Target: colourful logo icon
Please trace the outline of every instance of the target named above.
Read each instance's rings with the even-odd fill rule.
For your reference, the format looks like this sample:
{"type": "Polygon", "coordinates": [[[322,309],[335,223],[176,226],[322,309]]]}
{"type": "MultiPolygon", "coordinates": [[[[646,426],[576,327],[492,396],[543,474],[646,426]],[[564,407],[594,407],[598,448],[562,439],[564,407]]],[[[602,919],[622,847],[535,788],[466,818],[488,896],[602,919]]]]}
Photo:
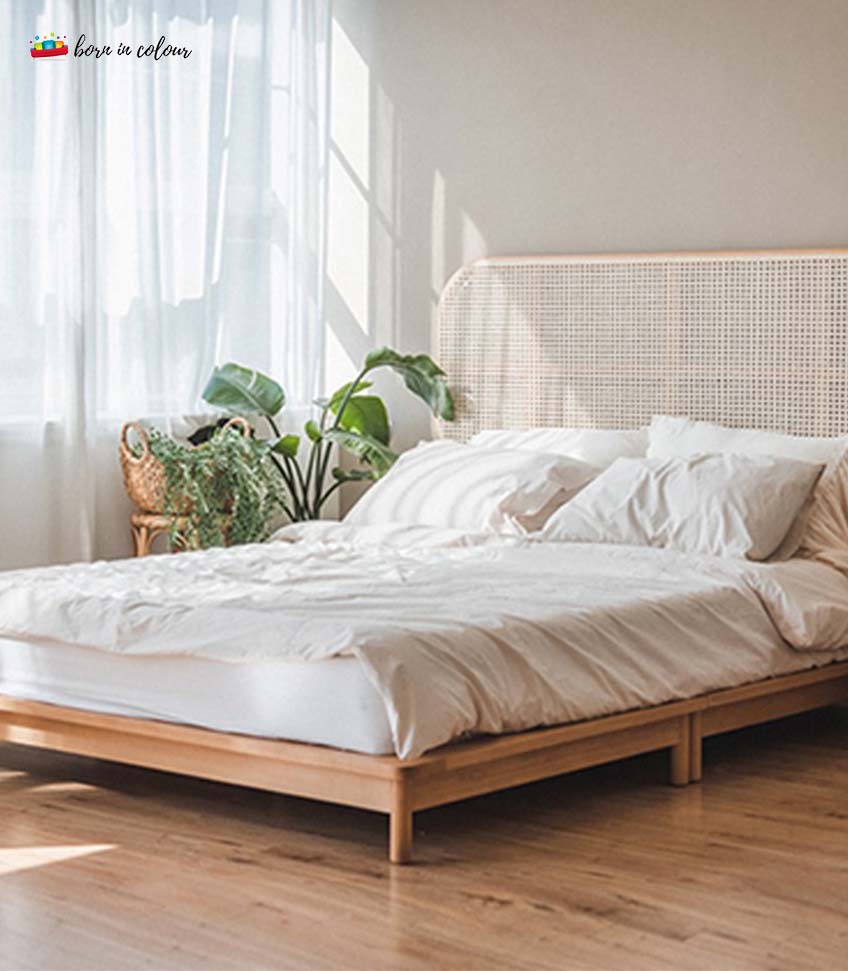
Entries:
{"type": "Polygon", "coordinates": [[[30,40],[30,53],[32,58],[51,57],[68,55],[67,36],[57,37],[54,31],[48,36],[41,37],[36,35],[35,40],[30,40]]]}

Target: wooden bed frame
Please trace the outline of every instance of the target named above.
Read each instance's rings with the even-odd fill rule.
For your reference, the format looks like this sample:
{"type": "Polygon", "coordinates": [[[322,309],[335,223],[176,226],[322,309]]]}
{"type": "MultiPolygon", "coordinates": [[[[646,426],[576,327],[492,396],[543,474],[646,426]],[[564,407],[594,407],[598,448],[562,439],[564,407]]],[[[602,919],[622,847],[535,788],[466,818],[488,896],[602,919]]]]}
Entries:
{"type": "MultiPolygon", "coordinates": [[[[609,428],[640,427],[656,413],[679,414],[735,425],[822,436],[848,432],[848,249],[526,257],[483,260],[459,270],[445,288],[439,307],[438,357],[458,392],[458,420],[442,430],[453,438],[466,438],[483,428],[518,428],[544,425],[609,428]]],[[[374,810],[390,816],[389,859],[398,864],[411,859],[413,814],[417,811],[649,751],[670,749],[672,783],[679,786],[700,779],[702,738],[848,699],[848,660],[823,667],[659,706],[573,724],[448,745],[411,760],[363,755],[312,745],[268,740],[0,697],[0,740],[96,757],[374,810]]]]}
{"type": "Polygon", "coordinates": [[[70,753],[373,810],[389,815],[389,859],[393,864],[411,861],[414,812],[643,753],[666,749],[670,750],[670,781],[679,787],[701,779],[703,737],[848,700],[848,660],[819,668],[651,708],[560,726],[448,745],[406,762],[393,756],[372,756],[307,744],[262,739],[154,721],[98,713],[0,696],[0,741],[70,753]]]}

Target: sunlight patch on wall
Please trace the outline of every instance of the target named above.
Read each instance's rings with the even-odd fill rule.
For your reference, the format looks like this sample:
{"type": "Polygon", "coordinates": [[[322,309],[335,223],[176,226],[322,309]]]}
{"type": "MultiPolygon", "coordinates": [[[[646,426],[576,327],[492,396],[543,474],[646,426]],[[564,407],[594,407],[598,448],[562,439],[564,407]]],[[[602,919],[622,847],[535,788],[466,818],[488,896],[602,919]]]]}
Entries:
{"type": "Polygon", "coordinates": [[[329,278],[362,331],[367,334],[369,330],[369,209],[368,202],[339,159],[333,155],[330,160],[329,185],[329,214],[327,268],[329,278]]]}
{"type": "Polygon", "coordinates": [[[334,20],[332,26],[330,121],[330,154],[328,180],[328,220],[327,275],[362,333],[369,334],[370,182],[371,125],[370,108],[370,73],[367,65],[339,23],[334,20]]]}
{"type": "Polygon", "coordinates": [[[63,862],[112,850],[117,848],[115,844],[86,844],[73,846],[62,845],[54,846],[36,846],[5,848],[0,848],[0,877],[27,870],[63,862]]]}
{"type": "Polygon", "coordinates": [[[482,233],[467,212],[462,211],[461,219],[462,261],[463,265],[481,258],[487,254],[488,248],[486,240],[482,233]]]}
{"type": "Polygon", "coordinates": [[[382,87],[378,84],[375,91],[374,160],[374,182],[373,193],[379,216],[389,224],[395,226],[399,219],[398,176],[400,166],[399,151],[400,138],[399,123],[395,106],[382,87]]]}
{"type": "Polygon", "coordinates": [[[338,22],[334,20],[332,26],[332,46],[331,69],[330,130],[333,143],[365,187],[369,186],[370,131],[369,68],[338,22]]]}
{"type": "Polygon", "coordinates": [[[373,133],[374,147],[373,157],[374,173],[372,219],[372,257],[373,267],[372,290],[372,331],[375,344],[392,344],[397,342],[400,316],[399,301],[400,277],[400,127],[396,108],[381,85],[377,84],[375,90],[374,129],[373,133]]]}
{"type": "Polygon", "coordinates": [[[438,169],[434,172],[431,209],[431,287],[436,300],[441,292],[445,282],[446,258],[445,252],[446,184],[443,174],[438,169]]]}
{"type": "Polygon", "coordinates": [[[353,361],[332,329],[328,327],[325,344],[325,384],[327,391],[331,392],[350,380],[359,367],[359,363],[353,361]]]}
{"type": "Polygon", "coordinates": [[[399,260],[397,250],[397,242],[390,228],[381,220],[376,220],[374,224],[374,235],[372,256],[374,264],[373,335],[376,344],[391,344],[396,341],[399,318],[396,288],[399,284],[399,260]]]}

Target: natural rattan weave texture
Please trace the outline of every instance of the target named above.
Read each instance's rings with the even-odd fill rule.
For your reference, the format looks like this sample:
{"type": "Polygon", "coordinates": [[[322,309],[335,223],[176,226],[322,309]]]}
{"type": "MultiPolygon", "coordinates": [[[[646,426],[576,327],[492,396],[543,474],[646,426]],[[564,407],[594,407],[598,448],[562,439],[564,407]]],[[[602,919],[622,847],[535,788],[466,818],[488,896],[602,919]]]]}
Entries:
{"type": "MultiPolygon", "coordinates": [[[[142,512],[158,515],[164,512],[166,484],[166,474],[163,465],[152,453],[147,431],[140,422],[127,422],[122,426],[119,444],[119,458],[126,491],[129,497],[142,512]],[[134,450],[129,441],[130,431],[135,433],[139,446],[134,450]]],[[[233,416],[224,427],[235,427],[244,435],[251,435],[251,427],[247,419],[240,416],[233,416]]],[[[188,505],[183,502],[184,512],[189,512],[188,505]]]]}
{"type": "Polygon", "coordinates": [[[443,426],[444,434],[462,440],[485,428],[522,428],[536,426],[635,427],[648,423],[653,414],[683,414],[735,426],[756,427],[812,436],[848,433],[848,250],[646,254],[626,256],[528,257],[483,260],[461,269],[445,287],[439,310],[438,356],[458,397],[458,421],[443,426]]]}

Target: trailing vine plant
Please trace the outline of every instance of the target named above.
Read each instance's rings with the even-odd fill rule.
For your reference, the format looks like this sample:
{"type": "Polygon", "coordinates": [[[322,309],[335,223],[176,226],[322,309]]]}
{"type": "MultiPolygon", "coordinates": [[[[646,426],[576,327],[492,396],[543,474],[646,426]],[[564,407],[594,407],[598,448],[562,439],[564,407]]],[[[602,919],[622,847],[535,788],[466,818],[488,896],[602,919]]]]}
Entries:
{"type": "Polygon", "coordinates": [[[267,536],[271,523],[287,505],[279,478],[270,460],[271,444],[234,428],[214,426],[202,443],[194,447],[182,443],[155,429],[149,431],[149,447],[164,469],[165,481],[163,511],[170,519],[169,541],[172,547],[196,549],[261,541],[267,536]]]}

